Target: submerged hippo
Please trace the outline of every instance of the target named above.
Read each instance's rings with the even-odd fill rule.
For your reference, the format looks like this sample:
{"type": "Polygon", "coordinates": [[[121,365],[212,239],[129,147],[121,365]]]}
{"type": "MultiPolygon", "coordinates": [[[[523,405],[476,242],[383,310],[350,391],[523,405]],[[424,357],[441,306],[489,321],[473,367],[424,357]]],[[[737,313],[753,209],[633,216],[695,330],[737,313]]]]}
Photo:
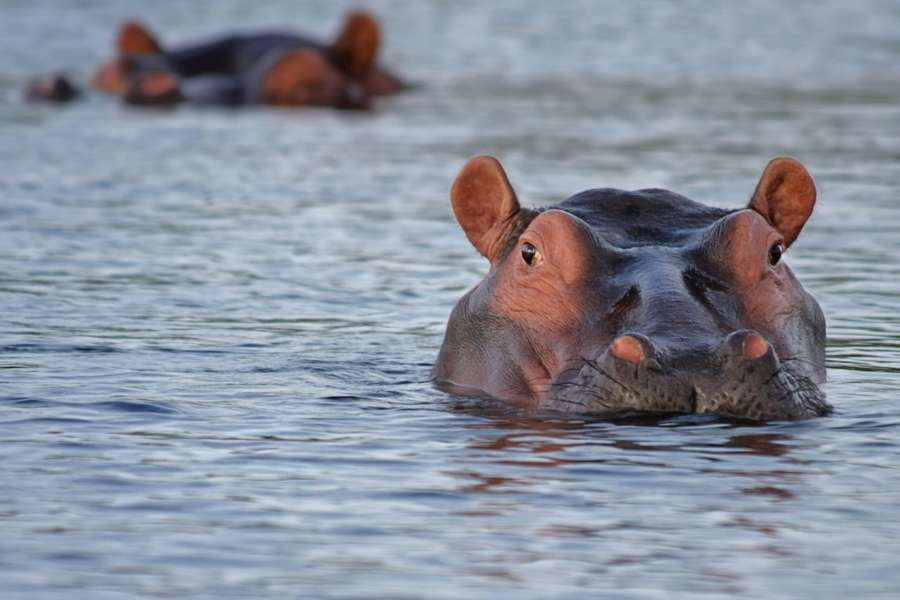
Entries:
{"type": "MultiPolygon", "coordinates": [[[[282,106],[322,106],[345,109],[368,109],[374,97],[395,94],[408,87],[401,80],[377,63],[381,37],[380,29],[373,15],[362,12],[348,14],[337,37],[330,43],[321,43],[302,35],[279,31],[231,34],[173,49],[166,48],[139,22],[127,22],[120,29],[117,42],[117,56],[99,67],[93,86],[102,91],[119,95],[128,104],[169,106],[182,102],[236,106],[255,104],[282,106]]],[[[72,83],[58,75],[32,83],[27,94],[28,99],[64,102],[76,97],[58,93],[60,81],[74,90],[72,83]]]]}
{"type": "Polygon", "coordinates": [[[768,164],[747,208],[735,211],[705,206],[670,191],[597,189],[582,192],[551,206],[532,210],[521,207],[501,165],[491,156],[472,159],[456,178],[451,194],[454,213],[472,244],[491,264],[488,275],[456,304],[431,376],[444,388],[510,400],[521,406],[584,413],[651,411],[719,414],[758,420],[800,420],[832,411],[817,385],[825,380],[825,320],[819,305],[802,287],[782,258],[812,213],[817,192],[809,173],[797,160],[779,157],[768,164]]]}
{"type": "Polygon", "coordinates": [[[101,67],[95,78],[95,86],[101,90],[120,94],[128,104],[171,104],[182,101],[204,104],[238,105],[263,104],[282,106],[325,106],[356,109],[367,108],[372,97],[397,93],[405,87],[401,81],[376,63],[381,38],[380,29],[373,15],[361,11],[348,15],[338,36],[331,44],[323,44],[301,35],[277,31],[228,35],[200,43],[171,50],[166,49],[139,23],[125,23],[118,38],[119,57],[101,67]]]}

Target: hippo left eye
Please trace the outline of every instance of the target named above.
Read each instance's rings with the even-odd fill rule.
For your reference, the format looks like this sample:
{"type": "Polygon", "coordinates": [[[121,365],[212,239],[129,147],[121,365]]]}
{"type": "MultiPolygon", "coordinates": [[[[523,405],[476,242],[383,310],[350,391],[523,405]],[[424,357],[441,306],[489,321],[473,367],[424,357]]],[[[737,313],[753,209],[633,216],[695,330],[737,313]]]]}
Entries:
{"type": "Polygon", "coordinates": [[[525,242],[522,247],[521,254],[524,261],[530,266],[534,266],[539,260],[540,254],[534,245],[530,244],[532,243],[525,242]]]}
{"type": "Polygon", "coordinates": [[[769,251],[769,261],[772,266],[776,265],[780,260],[783,254],[783,248],[781,242],[772,246],[769,251]]]}

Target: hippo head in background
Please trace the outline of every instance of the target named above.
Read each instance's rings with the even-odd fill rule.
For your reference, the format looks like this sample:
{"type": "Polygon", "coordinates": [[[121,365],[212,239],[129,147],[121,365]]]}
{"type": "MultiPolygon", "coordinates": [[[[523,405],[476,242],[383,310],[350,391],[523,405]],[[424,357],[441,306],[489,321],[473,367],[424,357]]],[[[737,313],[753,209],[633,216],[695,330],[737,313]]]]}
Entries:
{"type": "Polygon", "coordinates": [[[373,97],[396,94],[409,86],[376,63],[381,41],[380,26],[373,15],[358,11],[348,14],[336,39],[331,44],[322,44],[304,36],[276,31],[231,34],[170,50],[164,47],[142,23],[132,21],[124,23],[119,30],[115,58],[101,65],[93,79],[96,89],[122,96],[125,103],[156,106],[169,106],[185,101],[203,104],[262,104],[287,107],[318,106],[346,109],[369,109],[373,97]]]}
{"type": "Polygon", "coordinates": [[[819,305],[802,287],[781,256],[796,239],[815,206],[816,188],[805,167],[791,158],[778,158],[768,164],[747,208],[733,211],[705,206],[667,190],[653,189],[630,192],[612,189],[587,190],[549,207],[532,210],[521,207],[501,165],[490,156],[471,159],[456,179],[451,193],[454,212],[472,245],[491,262],[488,275],[454,306],[432,376],[444,388],[507,400],[524,407],[599,414],[644,412],[711,413],[756,420],[802,420],[832,411],[817,385],[825,380],[825,320],[819,305]]]}

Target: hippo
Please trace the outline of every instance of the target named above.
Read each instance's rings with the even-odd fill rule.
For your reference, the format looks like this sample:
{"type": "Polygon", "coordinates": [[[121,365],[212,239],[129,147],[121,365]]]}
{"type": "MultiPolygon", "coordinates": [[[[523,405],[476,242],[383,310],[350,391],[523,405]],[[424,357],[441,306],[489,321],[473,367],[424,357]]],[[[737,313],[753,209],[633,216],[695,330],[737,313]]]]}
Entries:
{"type": "Polygon", "coordinates": [[[813,211],[817,190],[805,166],[792,158],[776,158],[768,164],[746,208],[733,210],[710,207],[664,189],[629,191],[608,188],[583,191],[549,207],[523,209],[499,161],[484,155],[467,162],[450,191],[453,210],[469,241],[491,263],[487,276],[459,300],[451,314],[431,376],[439,387],[452,392],[504,400],[516,407],[613,416],[652,413],[711,413],[748,420],[801,420],[829,414],[832,409],[818,385],[825,381],[825,320],[819,304],[803,288],[783,259],[813,211]]]}
{"type": "MultiPolygon", "coordinates": [[[[331,44],[322,44],[307,37],[289,32],[271,31],[232,34],[168,50],[139,22],[125,22],[119,30],[116,58],[101,65],[94,78],[94,87],[104,92],[119,95],[127,104],[161,106],[171,106],[182,102],[235,106],[257,104],[280,106],[320,106],[344,109],[369,109],[373,97],[395,94],[409,86],[376,62],[380,41],[380,29],[374,17],[363,11],[349,14],[337,38],[331,44]]],[[[50,80],[32,85],[28,98],[63,102],[70,98],[42,91],[51,90],[50,80]]]]}

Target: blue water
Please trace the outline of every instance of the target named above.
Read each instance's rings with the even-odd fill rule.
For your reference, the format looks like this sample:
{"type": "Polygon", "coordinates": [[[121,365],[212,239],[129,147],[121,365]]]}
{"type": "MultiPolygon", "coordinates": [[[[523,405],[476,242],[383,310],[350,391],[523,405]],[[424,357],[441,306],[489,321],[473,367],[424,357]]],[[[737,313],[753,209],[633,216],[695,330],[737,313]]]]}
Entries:
{"type": "Polygon", "coordinates": [[[900,316],[900,37],[900,7],[889,1],[634,2],[394,1],[346,2],[0,1],[0,550],[3,599],[210,598],[447,599],[470,598],[896,598],[900,593],[900,316]],[[589,187],[665,187],[710,204],[735,208],[745,203],[770,157],[791,154],[807,164],[820,190],[816,213],[785,259],[823,306],[829,324],[827,393],[836,413],[805,423],[737,424],[709,416],[617,423],[524,412],[444,394],[427,381],[451,307],[488,268],[453,220],[448,191],[462,163],[480,153],[499,157],[525,204],[542,206],[589,187]],[[115,28],[125,18],[139,16],[169,44],[232,28],[280,25],[330,37],[345,10],[362,5],[378,13],[385,29],[385,62],[424,87],[361,116],[318,110],[135,110],[96,96],[64,108],[25,105],[20,92],[29,77],[62,69],[82,83],[111,51],[115,28]]]}

